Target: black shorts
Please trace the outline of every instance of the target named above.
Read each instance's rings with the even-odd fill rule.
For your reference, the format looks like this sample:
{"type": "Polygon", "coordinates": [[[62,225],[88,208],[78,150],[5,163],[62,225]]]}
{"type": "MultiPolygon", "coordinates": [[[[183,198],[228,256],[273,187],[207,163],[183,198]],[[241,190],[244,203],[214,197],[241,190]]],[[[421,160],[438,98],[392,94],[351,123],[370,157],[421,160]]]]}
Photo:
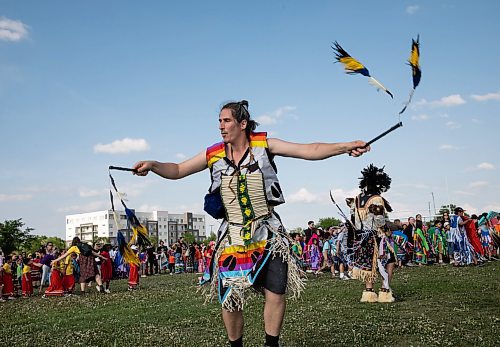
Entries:
{"type": "Polygon", "coordinates": [[[284,262],[282,256],[277,256],[273,258],[271,254],[270,258],[261,270],[253,286],[258,290],[264,288],[276,294],[285,294],[287,286],[288,278],[288,263],[284,262]]]}
{"type": "Polygon", "coordinates": [[[396,259],[393,252],[390,252],[390,257],[387,262],[387,264],[394,263],[396,262],[396,259]]]}

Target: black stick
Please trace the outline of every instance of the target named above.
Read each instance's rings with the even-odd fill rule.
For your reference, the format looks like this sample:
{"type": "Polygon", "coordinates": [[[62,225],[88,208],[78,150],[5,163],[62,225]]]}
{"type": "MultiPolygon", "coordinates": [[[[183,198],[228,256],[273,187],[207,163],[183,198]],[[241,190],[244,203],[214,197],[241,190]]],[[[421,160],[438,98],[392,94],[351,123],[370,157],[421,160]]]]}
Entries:
{"type": "Polygon", "coordinates": [[[137,173],[137,170],[136,169],[121,167],[113,166],[109,166],[109,170],[114,170],[127,171],[137,173]]]}
{"type": "Polygon", "coordinates": [[[340,212],[340,215],[344,218],[347,223],[351,224],[352,228],[353,227],[355,231],[356,229],[356,227],[355,226],[349,218],[347,218],[347,217],[343,211],[340,207],[336,202],[333,197],[331,190],[330,191],[330,197],[335,206],[337,207],[340,212]]]}
{"type": "Polygon", "coordinates": [[[369,145],[370,145],[376,141],[390,133],[398,128],[403,126],[402,122],[401,121],[395,125],[381,134],[369,141],[367,143],[363,148],[368,146],[369,145]]]}

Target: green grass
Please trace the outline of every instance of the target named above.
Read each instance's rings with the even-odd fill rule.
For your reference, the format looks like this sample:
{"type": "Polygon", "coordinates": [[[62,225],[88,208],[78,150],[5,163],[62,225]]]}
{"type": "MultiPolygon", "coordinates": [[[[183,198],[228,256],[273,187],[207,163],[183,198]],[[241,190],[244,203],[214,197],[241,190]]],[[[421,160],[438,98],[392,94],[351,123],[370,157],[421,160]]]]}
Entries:
{"type": "MultiPolygon", "coordinates": [[[[282,338],[285,346],[451,346],[498,346],[500,342],[498,332],[500,325],[500,261],[480,268],[456,268],[438,266],[402,269],[395,274],[393,289],[400,301],[392,304],[359,304],[362,287],[361,282],[332,280],[328,274],[309,278],[305,293],[298,301],[289,300],[282,338]]],[[[111,282],[113,294],[101,295],[93,292],[84,296],[43,299],[39,297],[0,303],[0,346],[225,346],[227,342],[217,302],[203,306],[203,299],[196,291],[196,275],[170,275],[141,278],[141,289],[127,293],[125,280],[111,282]]],[[[245,346],[263,346],[262,298],[257,296],[248,303],[245,313],[245,346]]]]}

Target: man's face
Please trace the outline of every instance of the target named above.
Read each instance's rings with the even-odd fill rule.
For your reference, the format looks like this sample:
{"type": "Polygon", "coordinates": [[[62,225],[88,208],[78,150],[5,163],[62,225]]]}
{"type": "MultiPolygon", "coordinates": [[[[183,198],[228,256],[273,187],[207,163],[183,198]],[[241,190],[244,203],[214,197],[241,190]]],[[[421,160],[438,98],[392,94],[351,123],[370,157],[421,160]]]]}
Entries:
{"type": "Polygon", "coordinates": [[[314,227],[314,223],[310,223],[309,226],[310,229],[313,229],[314,227]]]}
{"type": "Polygon", "coordinates": [[[411,224],[415,224],[415,218],[411,217],[409,220],[410,225],[411,224]]]}
{"type": "Polygon", "coordinates": [[[436,226],[437,228],[441,229],[442,227],[442,223],[437,223],[436,226]]]}
{"type": "Polygon", "coordinates": [[[51,244],[50,242],[46,244],[46,248],[48,252],[52,252],[53,251],[53,247],[54,247],[52,243],[51,244]]]}
{"type": "Polygon", "coordinates": [[[233,117],[231,109],[222,109],[219,115],[219,128],[224,143],[233,143],[237,139],[244,134],[244,130],[246,126],[246,121],[242,121],[242,123],[238,123],[236,119],[233,117]]]}

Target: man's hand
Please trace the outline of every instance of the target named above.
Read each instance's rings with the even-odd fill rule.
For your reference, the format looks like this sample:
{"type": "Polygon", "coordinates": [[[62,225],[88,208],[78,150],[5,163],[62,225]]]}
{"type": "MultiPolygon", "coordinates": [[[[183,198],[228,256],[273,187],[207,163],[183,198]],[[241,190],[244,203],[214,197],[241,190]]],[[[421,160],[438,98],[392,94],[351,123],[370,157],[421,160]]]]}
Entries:
{"type": "Polygon", "coordinates": [[[370,151],[370,146],[366,144],[366,142],[358,140],[356,141],[351,142],[352,147],[349,152],[349,155],[353,157],[358,157],[362,155],[362,154],[370,151]]]}

